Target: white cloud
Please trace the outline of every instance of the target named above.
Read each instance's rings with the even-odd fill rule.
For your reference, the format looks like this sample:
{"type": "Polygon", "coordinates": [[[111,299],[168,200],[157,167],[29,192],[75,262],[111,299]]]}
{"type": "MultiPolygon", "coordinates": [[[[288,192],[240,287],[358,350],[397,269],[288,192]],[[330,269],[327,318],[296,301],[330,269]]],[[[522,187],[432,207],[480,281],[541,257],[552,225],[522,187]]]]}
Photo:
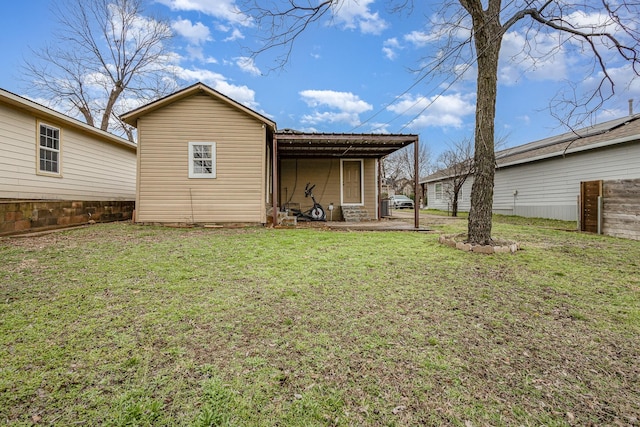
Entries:
{"type": "Polygon", "coordinates": [[[195,46],[189,45],[185,47],[189,59],[194,59],[202,61],[204,61],[204,57],[205,59],[203,48],[200,46],[195,46]]]}
{"type": "Polygon", "coordinates": [[[360,100],[358,96],[348,92],[340,92],[329,90],[305,90],[300,92],[300,94],[308,105],[312,107],[325,106],[349,112],[360,113],[374,109],[371,105],[362,100],[360,100]]]}
{"type": "Polygon", "coordinates": [[[239,29],[235,28],[234,28],[230,36],[224,39],[225,42],[238,40],[240,39],[244,39],[245,37],[241,31],[239,29]]]}
{"type": "Polygon", "coordinates": [[[369,34],[379,34],[388,27],[388,23],[379,16],[378,12],[370,12],[370,5],[376,0],[343,0],[345,1],[335,3],[332,10],[336,21],[343,24],[345,28],[352,29],[358,28],[362,33],[369,34]]]}
{"type": "MultiPolygon", "coordinates": [[[[590,49],[584,46],[584,41],[579,37],[572,36],[568,33],[555,31],[551,32],[524,33],[516,31],[510,31],[504,35],[501,50],[501,59],[499,77],[501,83],[511,85],[518,83],[525,79],[539,81],[551,81],[556,82],[569,79],[582,78],[581,69],[588,75],[592,74],[593,54],[590,49]]],[[[596,11],[589,13],[582,11],[576,11],[563,17],[564,21],[579,31],[592,32],[606,32],[622,39],[626,37],[618,24],[613,21],[605,11],[596,11]]],[[[607,38],[593,39],[595,45],[600,51],[605,62],[615,60],[616,53],[607,38]]]]}
{"type": "Polygon", "coordinates": [[[404,40],[411,43],[416,47],[424,47],[429,43],[437,41],[440,38],[433,34],[420,31],[413,31],[405,35],[404,36],[404,40]]]}
{"type": "Polygon", "coordinates": [[[574,28],[597,32],[605,32],[615,34],[621,30],[620,26],[610,17],[608,13],[603,10],[590,13],[587,13],[581,10],[578,10],[564,17],[565,21],[571,24],[574,28]]]}
{"type": "Polygon", "coordinates": [[[465,117],[475,112],[475,93],[465,94],[456,93],[451,95],[445,95],[429,97],[406,95],[402,97],[401,101],[386,108],[396,114],[409,117],[412,121],[410,127],[414,128],[433,127],[451,127],[458,128],[462,126],[465,117]]]}
{"type": "Polygon", "coordinates": [[[302,122],[308,124],[331,123],[346,123],[352,126],[360,124],[359,114],[374,109],[371,105],[361,99],[356,95],[349,92],[340,92],[328,90],[305,90],[300,93],[305,103],[313,108],[322,107],[338,111],[315,111],[302,117],[302,122]]]}
{"type": "MultiPolygon", "coordinates": [[[[183,49],[186,51],[187,55],[186,59],[192,60],[196,60],[206,64],[216,64],[219,62],[216,58],[209,56],[205,56],[205,51],[203,47],[199,46],[188,45],[183,49]]],[[[180,57],[179,60],[184,60],[184,57],[180,57]]]]}
{"type": "Polygon", "coordinates": [[[625,109],[605,109],[597,112],[597,118],[596,122],[602,122],[610,120],[617,119],[624,116],[628,114],[628,109],[624,110],[625,109]]]}
{"type": "Polygon", "coordinates": [[[213,72],[209,70],[197,69],[192,69],[178,68],[178,74],[180,78],[188,82],[194,82],[199,81],[204,83],[216,90],[238,102],[252,109],[257,109],[258,104],[255,100],[255,91],[245,86],[240,86],[229,83],[226,77],[218,73],[213,72]]]}
{"type": "MultiPolygon", "coordinates": [[[[621,110],[628,109],[628,99],[633,98],[640,100],[640,79],[635,73],[630,64],[625,64],[620,67],[609,67],[607,70],[609,77],[614,81],[615,87],[614,86],[615,93],[606,105],[612,109],[621,110]]],[[[601,71],[588,77],[582,81],[580,89],[585,93],[593,93],[599,86],[604,75],[601,71]]],[[[607,82],[603,92],[606,96],[609,87],[607,82]]],[[[640,112],[640,109],[636,108],[636,112],[640,112]]]]}
{"type": "Polygon", "coordinates": [[[390,123],[380,123],[374,122],[369,124],[369,131],[370,133],[383,134],[389,134],[390,123]]]}
{"type": "Polygon", "coordinates": [[[504,34],[501,50],[501,58],[499,74],[499,82],[508,85],[514,85],[525,79],[539,81],[561,81],[567,78],[570,62],[565,49],[559,39],[560,34],[548,34],[538,33],[535,38],[514,31],[504,34]]]}
{"type": "Polygon", "coordinates": [[[195,45],[199,45],[207,41],[212,41],[209,28],[200,22],[193,24],[189,19],[180,19],[173,22],[171,26],[178,34],[187,39],[191,43],[195,45]]]}
{"type": "Polygon", "coordinates": [[[356,114],[345,112],[312,112],[314,113],[305,115],[301,118],[301,122],[305,124],[309,124],[313,125],[317,124],[338,123],[345,123],[351,126],[356,126],[360,123],[359,116],[356,114]]]}
{"type": "Polygon", "coordinates": [[[438,16],[431,17],[431,24],[429,32],[415,30],[403,36],[404,41],[411,43],[415,48],[423,48],[428,44],[438,42],[444,39],[449,38],[460,41],[469,39],[471,36],[470,26],[466,19],[462,19],[456,26],[450,22],[456,22],[457,18],[452,18],[448,20],[443,16],[438,16]]]}
{"type": "Polygon", "coordinates": [[[235,0],[157,0],[158,2],[167,6],[173,10],[188,11],[193,11],[201,13],[236,24],[247,26],[252,24],[251,18],[240,12],[239,8],[235,5],[235,0]]]}
{"type": "Polygon", "coordinates": [[[255,76],[261,75],[261,71],[259,69],[255,64],[254,59],[250,57],[235,57],[236,64],[242,71],[246,72],[255,76]]]}
{"type": "Polygon", "coordinates": [[[396,37],[385,40],[383,43],[383,47],[382,50],[386,57],[390,60],[394,60],[397,56],[397,50],[403,49],[402,48],[396,37]]]}

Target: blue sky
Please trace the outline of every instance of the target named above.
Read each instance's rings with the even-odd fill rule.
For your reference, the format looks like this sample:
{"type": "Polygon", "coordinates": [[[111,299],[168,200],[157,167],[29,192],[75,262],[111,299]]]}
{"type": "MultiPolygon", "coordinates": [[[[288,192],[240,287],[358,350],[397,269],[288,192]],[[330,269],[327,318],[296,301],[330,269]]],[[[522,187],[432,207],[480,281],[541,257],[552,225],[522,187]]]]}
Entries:
{"type": "MultiPolygon", "coordinates": [[[[473,63],[464,77],[449,85],[444,75],[417,82],[415,73],[427,56],[438,52],[429,19],[435,20],[439,2],[417,1],[412,14],[388,14],[388,2],[379,0],[348,0],[327,20],[311,27],[296,42],[288,63],[283,69],[272,70],[274,57],[283,51],[271,51],[249,60],[246,48],[257,48],[256,27],[239,12],[235,0],[148,0],[146,12],[169,19],[175,35],[172,47],[183,87],[201,81],[276,121],[278,127],[320,132],[363,132],[416,133],[430,148],[434,158],[451,143],[473,135],[475,100],[475,81],[473,63]]],[[[517,54],[525,44],[524,28],[516,27],[504,37],[498,94],[496,129],[499,136],[506,138],[506,146],[518,145],[566,131],[548,112],[549,100],[560,90],[570,88],[567,79],[575,78],[577,91],[587,88],[591,80],[575,72],[581,70],[583,58],[574,50],[559,48],[553,57],[534,61],[517,54]]],[[[20,65],[23,59],[32,57],[29,48],[41,48],[57,26],[50,13],[51,0],[3,2],[0,15],[0,87],[18,94],[26,93],[27,83],[20,80],[20,65]]],[[[640,99],[640,88],[625,65],[615,62],[612,74],[616,77],[618,94],[595,118],[601,121],[625,115],[628,111],[628,98],[640,99]]],[[[558,46],[558,38],[542,33],[536,40],[536,46],[558,46]]],[[[596,20],[596,12],[575,17],[586,21],[596,20]]]]}

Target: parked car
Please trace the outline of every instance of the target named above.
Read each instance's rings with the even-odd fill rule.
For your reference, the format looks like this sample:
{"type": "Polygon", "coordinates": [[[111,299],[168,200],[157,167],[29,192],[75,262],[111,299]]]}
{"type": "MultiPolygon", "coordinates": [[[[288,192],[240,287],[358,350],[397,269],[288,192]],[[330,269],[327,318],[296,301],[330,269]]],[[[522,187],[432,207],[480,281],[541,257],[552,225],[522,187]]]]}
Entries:
{"type": "Polygon", "coordinates": [[[401,209],[404,208],[414,208],[414,201],[408,197],[403,195],[394,195],[389,198],[389,200],[391,208],[401,209]]]}

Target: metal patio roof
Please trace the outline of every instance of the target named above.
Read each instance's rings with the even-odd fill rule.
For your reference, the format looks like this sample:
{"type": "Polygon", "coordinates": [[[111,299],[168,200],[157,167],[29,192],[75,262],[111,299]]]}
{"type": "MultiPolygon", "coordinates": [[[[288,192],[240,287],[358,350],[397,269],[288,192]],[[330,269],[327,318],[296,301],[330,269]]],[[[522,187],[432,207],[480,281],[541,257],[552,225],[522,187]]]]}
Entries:
{"type": "Polygon", "coordinates": [[[277,141],[278,154],[281,158],[328,157],[344,157],[381,158],[417,141],[419,136],[411,134],[362,134],[340,133],[307,133],[289,130],[277,131],[273,138],[277,141]]]}

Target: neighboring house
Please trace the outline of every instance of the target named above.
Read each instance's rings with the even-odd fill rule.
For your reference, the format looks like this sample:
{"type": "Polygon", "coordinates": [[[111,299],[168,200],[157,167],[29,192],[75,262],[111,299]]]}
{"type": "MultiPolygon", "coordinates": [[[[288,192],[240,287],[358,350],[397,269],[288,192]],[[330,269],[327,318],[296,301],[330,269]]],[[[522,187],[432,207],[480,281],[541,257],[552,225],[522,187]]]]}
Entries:
{"type": "MultiPolygon", "coordinates": [[[[602,180],[624,180],[640,178],[640,115],[633,115],[593,126],[496,152],[496,168],[493,211],[502,214],[568,220],[577,220],[580,215],[578,201],[582,182],[602,180]]],[[[420,184],[427,188],[428,208],[447,210],[451,203],[447,192],[451,176],[445,170],[437,172],[422,180],[420,184]]],[[[473,175],[465,183],[461,194],[459,210],[469,210],[473,175]]]]}
{"type": "MultiPolygon", "coordinates": [[[[432,174],[425,178],[421,179],[420,183],[427,202],[426,209],[437,209],[447,211],[452,211],[453,195],[452,175],[450,169],[443,169],[432,174]]],[[[469,211],[470,207],[470,201],[471,189],[473,182],[473,176],[469,176],[463,184],[458,194],[458,211],[469,211]]]]}
{"type": "Polygon", "coordinates": [[[327,213],[327,219],[342,219],[350,206],[367,212],[374,218],[379,218],[380,181],[379,164],[381,158],[417,140],[416,135],[381,135],[304,133],[287,130],[278,132],[274,121],[201,83],[196,84],[123,115],[122,120],[138,129],[138,166],[136,220],[143,223],[212,224],[246,223],[265,224],[273,220],[274,209],[279,212],[294,207],[304,210],[312,205],[312,201],[303,194],[307,183],[315,184],[314,194],[327,213]]]}
{"type": "Polygon", "coordinates": [[[5,90],[0,89],[0,140],[3,150],[0,160],[0,234],[85,223],[90,220],[100,221],[130,218],[134,208],[135,190],[136,144],[93,127],[5,90]]]}

